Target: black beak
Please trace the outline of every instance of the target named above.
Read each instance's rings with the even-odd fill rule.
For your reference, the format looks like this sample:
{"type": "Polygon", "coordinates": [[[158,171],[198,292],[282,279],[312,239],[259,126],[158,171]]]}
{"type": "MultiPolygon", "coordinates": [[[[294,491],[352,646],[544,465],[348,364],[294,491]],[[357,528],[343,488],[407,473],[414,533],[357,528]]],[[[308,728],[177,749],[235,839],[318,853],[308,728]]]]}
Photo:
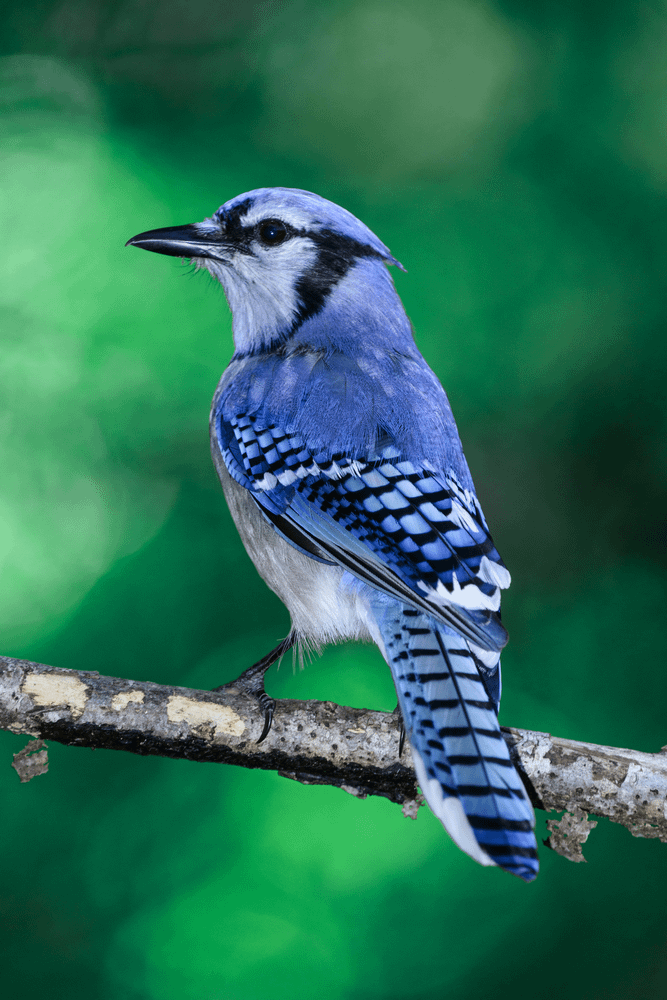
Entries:
{"type": "Polygon", "coordinates": [[[127,241],[126,246],[135,246],[158,253],[179,257],[208,257],[221,259],[222,255],[220,252],[223,247],[222,239],[210,233],[203,234],[199,225],[184,225],[153,230],[139,234],[127,241]]]}

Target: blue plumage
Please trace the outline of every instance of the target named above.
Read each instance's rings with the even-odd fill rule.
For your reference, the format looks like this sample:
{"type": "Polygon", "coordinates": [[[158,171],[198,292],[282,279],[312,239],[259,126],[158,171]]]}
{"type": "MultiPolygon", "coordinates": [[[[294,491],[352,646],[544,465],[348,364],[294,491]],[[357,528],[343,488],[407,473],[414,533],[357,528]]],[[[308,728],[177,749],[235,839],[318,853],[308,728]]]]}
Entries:
{"type": "Polygon", "coordinates": [[[417,350],[410,325],[385,265],[398,263],[372,232],[346,211],[306,191],[261,188],[228,202],[201,224],[141,234],[131,244],[195,260],[221,281],[232,309],[236,352],[217,389],[210,416],[213,457],[238,529],[260,573],[290,609],[294,638],[317,644],[351,638],[375,640],[391,667],[420,785],[431,807],[460,847],[482,864],[499,866],[529,881],[538,873],[532,809],[499,730],[500,652],[508,638],[499,618],[500,592],[511,580],[491,538],[477,499],[445,392],[417,350]]]}

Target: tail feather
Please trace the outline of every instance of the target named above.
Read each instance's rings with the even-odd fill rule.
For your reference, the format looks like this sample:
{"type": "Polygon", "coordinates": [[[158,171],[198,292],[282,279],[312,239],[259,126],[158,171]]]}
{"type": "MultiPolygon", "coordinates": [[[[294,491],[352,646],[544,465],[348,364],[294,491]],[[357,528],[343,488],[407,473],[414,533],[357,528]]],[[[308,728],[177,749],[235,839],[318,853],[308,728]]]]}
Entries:
{"type": "Polygon", "coordinates": [[[468,640],[437,623],[426,614],[408,605],[381,601],[376,609],[377,621],[394,678],[407,734],[412,748],[418,780],[429,805],[460,848],[483,865],[496,865],[530,882],[538,871],[533,810],[498,726],[496,700],[499,694],[499,653],[494,666],[487,651],[479,650],[468,640]]]}

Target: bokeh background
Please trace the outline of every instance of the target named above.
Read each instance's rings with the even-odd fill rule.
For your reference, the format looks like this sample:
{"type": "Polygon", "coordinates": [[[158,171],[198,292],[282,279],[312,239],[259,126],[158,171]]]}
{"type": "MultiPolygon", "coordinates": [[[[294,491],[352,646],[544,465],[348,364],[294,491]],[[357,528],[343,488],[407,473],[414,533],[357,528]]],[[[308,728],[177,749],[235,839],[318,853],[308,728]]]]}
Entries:
{"type": "MultiPolygon", "coordinates": [[[[505,654],[502,723],[654,752],[667,742],[666,618],[667,8],[661,0],[640,4],[623,0],[388,0],[261,2],[246,0],[23,0],[0,13],[0,194],[3,262],[0,274],[0,652],[66,667],[173,684],[212,687],[234,677],[287,633],[287,613],[257,577],[236,536],[210,463],[207,439],[208,402],[231,352],[230,320],[220,288],[175,260],[123,248],[128,237],[150,228],[200,220],[228,198],[259,185],[313,189],[358,214],[408,267],[394,276],[424,353],[450,394],[478,491],[514,583],[503,607],[512,640],[505,654]]],[[[338,790],[297,786],[273,774],[50,745],[50,773],[22,787],[8,764],[26,740],[2,732],[0,898],[2,989],[7,996],[156,1000],[304,1000],[508,997],[662,1000],[667,996],[667,846],[601,822],[586,847],[588,865],[573,865],[543,848],[541,876],[532,886],[475,865],[455,848],[426,810],[413,823],[385,800],[358,801],[338,790]]],[[[287,659],[266,678],[271,693],[388,709],[395,705],[389,673],[373,648],[349,646],[330,649],[298,673],[287,659]]]]}

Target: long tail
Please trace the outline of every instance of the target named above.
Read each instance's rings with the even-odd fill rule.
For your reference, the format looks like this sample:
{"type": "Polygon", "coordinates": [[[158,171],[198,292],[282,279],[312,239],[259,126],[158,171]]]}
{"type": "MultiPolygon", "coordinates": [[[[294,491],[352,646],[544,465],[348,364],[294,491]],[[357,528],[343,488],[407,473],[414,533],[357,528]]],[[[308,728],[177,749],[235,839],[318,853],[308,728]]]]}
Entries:
{"type": "Polygon", "coordinates": [[[533,811],[499,728],[497,717],[500,677],[499,656],[473,647],[469,641],[444,628],[426,614],[406,604],[392,601],[390,605],[383,600],[373,608],[393,676],[420,786],[429,805],[459,847],[482,865],[496,865],[529,882],[536,877],[538,870],[533,811]]]}

